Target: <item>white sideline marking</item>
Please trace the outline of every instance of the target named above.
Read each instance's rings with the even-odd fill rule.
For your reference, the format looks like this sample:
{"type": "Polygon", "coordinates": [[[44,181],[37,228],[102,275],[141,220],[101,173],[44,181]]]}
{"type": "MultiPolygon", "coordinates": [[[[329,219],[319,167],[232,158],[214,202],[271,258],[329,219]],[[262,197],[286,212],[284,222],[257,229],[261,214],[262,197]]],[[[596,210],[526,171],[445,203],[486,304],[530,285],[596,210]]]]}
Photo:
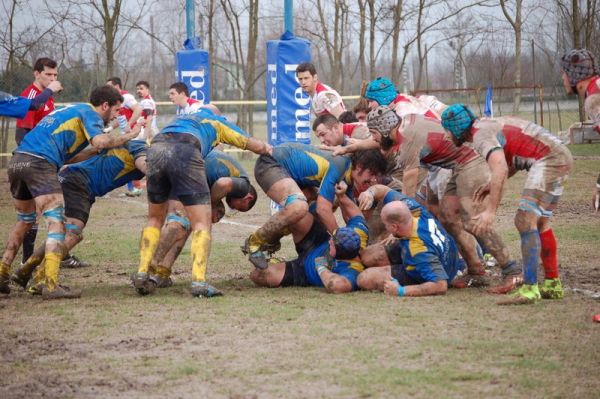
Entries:
{"type": "MultiPolygon", "coordinates": [[[[248,224],[227,220],[226,221],[224,217],[219,223],[222,223],[232,225],[245,227],[253,229],[256,229],[262,226],[257,225],[249,224],[248,224]]],[[[125,198],[121,198],[117,197],[116,199],[119,201],[128,203],[137,204],[146,207],[147,204],[138,201],[132,200],[125,198]]],[[[113,199],[111,198],[113,197],[109,198],[107,199],[113,199]]]]}

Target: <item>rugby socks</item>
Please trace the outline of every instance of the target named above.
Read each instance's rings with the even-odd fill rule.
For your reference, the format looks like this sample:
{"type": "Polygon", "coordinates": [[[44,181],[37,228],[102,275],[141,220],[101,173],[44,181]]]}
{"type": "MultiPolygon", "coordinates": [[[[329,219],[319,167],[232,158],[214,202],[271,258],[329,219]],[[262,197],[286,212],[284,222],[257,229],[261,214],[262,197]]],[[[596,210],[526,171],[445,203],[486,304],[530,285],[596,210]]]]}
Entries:
{"type": "Polygon", "coordinates": [[[32,252],[34,253],[30,255],[15,272],[20,277],[24,278],[29,279],[31,275],[37,266],[41,264],[44,259],[45,247],[41,246],[32,252]]]}
{"type": "Polygon", "coordinates": [[[523,260],[524,284],[533,285],[537,283],[537,268],[540,256],[540,235],[538,230],[531,230],[529,231],[520,233],[521,239],[521,247],[523,260]]]}
{"type": "Polygon", "coordinates": [[[32,228],[25,234],[22,245],[22,263],[26,263],[26,262],[34,252],[34,247],[38,230],[38,224],[33,224],[32,228]]]}
{"type": "Polygon", "coordinates": [[[163,279],[167,279],[170,277],[171,273],[171,269],[160,265],[158,265],[154,267],[154,269],[153,273],[157,276],[163,279]]]}
{"type": "Polygon", "coordinates": [[[138,273],[148,273],[151,262],[155,251],[158,245],[160,234],[160,229],[155,227],[145,227],[142,232],[140,243],[140,262],[138,268],[138,273]]]}
{"type": "Polygon", "coordinates": [[[11,272],[11,265],[4,263],[5,262],[0,262],[0,279],[3,279],[8,280],[11,272]]]}
{"type": "Polygon", "coordinates": [[[62,252],[50,252],[48,251],[45,256],[45,285],[48,290],[51,291],[55,290],[58,284],[58,278],[60,263],[62,259],[62,252]]]}
{"type": "Polygon", "coordinates": [[[555,279],[559,277],[558,266],[557,245],[557,241],[552,229],[548,229],[540,234],[541,250],[541,258],[545,273],[545,279],[555,279]]]}
{"type": "Polygon", "coordinates": [[[205,280],[206,269],[211,247],[211,235],[209,231],[205,230],[192,231],[191,247],[192,261],[192,282],[204,282],[205,280]]]}

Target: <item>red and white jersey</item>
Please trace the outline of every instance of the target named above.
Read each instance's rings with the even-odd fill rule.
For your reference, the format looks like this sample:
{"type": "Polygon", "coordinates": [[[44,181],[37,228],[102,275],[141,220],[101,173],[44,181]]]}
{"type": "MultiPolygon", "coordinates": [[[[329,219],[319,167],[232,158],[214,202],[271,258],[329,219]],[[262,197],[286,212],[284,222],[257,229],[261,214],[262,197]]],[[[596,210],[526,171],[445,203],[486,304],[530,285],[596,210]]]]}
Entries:
{"type": "Polygon", "coordinates": [[[137,102],[134,96],[128,92],[120,89],[120,94],[124,97],[124,101],[122,104],[120,109],[118,118],[119,126],[122,132],[126,132],[125,131],[127,127],[127,123],[129,120],[131,127],[137,121],[130,121],[131,118],[133,114],[133,108],[137,102]]]}
{"type": "Polygon", "coordinates": [[[491,152],[499,149],[503,150],[509,168],[517,170],[529,170],[536,161],[542,160],[546,161],[554,155],[564,154],[567,149],[556,136],[542,127],[526,120],[511,116],[506,117],[490,118],[481,119],[474,122],[472,130],[473,138],[473,147],[485,160],[491,152]]]}
{"type": "Polygon", "coordinates": [[[366,124],[361,122],[354,122],[352,123],[346,123],[342,125],[343,133],[345,137],[357,139],[367,139],[371,137],[371,135],[366,124]]]}
{"type": "Polygon", "coordinates": [[[429,118],[433,118],[441,121],[441,114],[447,106],[438,100],[435,96],[423,95],[418,97],[414,97],[407,94],[398,94],[396,98],[389,104],[390,108],[394,109],[398,116],[402,118],[410,114],[414,114],[423,115],[429,118]]]}
{"type": "Polygon", "coordinates": [[[314,113],[318,116],[325,114],[333,114],[334,109],[341,106],[341,112],[345,111],[345,106],[341,97],[335,90],[330,87],[319,82],[318,81],[315,90],[315,91],[311,98],[311,107],[314,113]]]}
{"type": "Polygon", "coordinates": [[[188,98],[184,107],[177,107],[177,115],[187,115],[196,112],[202,107],[203,103],[200,101],[192,98],[188,98]]]}
{"type": "Polygon", "coordinates": [[[446,169],[452,169],[465,164],[479,156],[472,148],[465,146],[457,147],[447,135],[439,120],[416,114],[410,114],[403,118],[399,130],[399,146],[396,156],[397,167],[401,170],[408,170],[423,166],[437,166],[446,169]]]}
{"type": "MultiPolygon", "coordinates": [[[[51,96],[46,102],[43,107],[41,107],[37,110],[32,110],[27,112],[26,116],[22,119],[18,119],[16,123],[16,127],[19,128],[31,130],[47,115],[52,112],[55,108],[54,103],[54,98],[51,96]]],[[[32,99],[36,97],[44,91],[39,89],[33,84],[32,84],[21,93],[21,97],[32,99]]]]}
{"type": "Polygon", "coordinates": [[[595,76],[590,82],[586,90],[584,106],[586,114],[590,120],[592,120],[595,125],[596,130],[600,133],[600,76],[595,76]]]}
{"type": "Polygon", "coordinates": [[[139,139],[147,139],[152,137],[158,132],[157,119],[157,111],[156,104],[151,95],[146,95],[140,102],[141,107],[143,111],[146,110],[151,110],[153,118],[150,127],[151,131],[151,135],[145,135],[145,128],[143,128],[138,136],[139,139]]]}

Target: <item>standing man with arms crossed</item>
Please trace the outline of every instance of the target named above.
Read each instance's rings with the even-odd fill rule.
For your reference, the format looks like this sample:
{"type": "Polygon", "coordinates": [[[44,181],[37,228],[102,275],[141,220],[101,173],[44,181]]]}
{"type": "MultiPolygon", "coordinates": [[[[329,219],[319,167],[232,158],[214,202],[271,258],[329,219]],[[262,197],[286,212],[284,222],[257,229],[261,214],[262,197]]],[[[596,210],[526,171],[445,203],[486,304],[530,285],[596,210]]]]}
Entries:
{"type": "MultiPolygon", "coordinates": [[[[15,139],[17,146],[21,143],[26,134],[30,131],[47,115],[55,109],[53,94],[62,90],[62,85],[57,79],[58,73],[56,61],[49,58],[44,57],[36,60],[33,68],[34,82],[21,93],[21,96],[31,100],[41,97],[47,100],[36,109],[28,111],[24,118],[17,120],[15,139]]],[[[27,232],[23,242],[23,248],[22,261],[23,263],[32,255],[33,251],[38,229],[38,225],[34,224],[31,229],[27,232]]]]}

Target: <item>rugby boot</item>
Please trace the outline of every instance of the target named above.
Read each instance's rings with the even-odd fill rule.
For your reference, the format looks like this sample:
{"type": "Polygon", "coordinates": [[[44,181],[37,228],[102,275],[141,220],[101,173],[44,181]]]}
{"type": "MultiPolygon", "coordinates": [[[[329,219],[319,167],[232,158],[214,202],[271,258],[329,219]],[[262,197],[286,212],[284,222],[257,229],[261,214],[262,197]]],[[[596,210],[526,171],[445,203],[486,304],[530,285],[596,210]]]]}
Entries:
{"type": "Polygon", "coordinates": [[[151,294],[155,290],[156,286],[153,282],[151,282],[147,273],[136,272],[131,275],[131,280],[136,291],[140,295],[146,295],[151,294]]]}
{"type": "Polygon", "coordinates": [[[165,288],[169,287],[173,285],[173,281],[170,277],[172,271],[168,268],[160,265],[155,266],[151,265],[150,272],[150,281],[155,284],[157,288],[165,288]]]}
{"type": "Polygon", "coordinates": [[[487,289],[487,292],[491,294],[506,294],[512,291],[523,283],[523,276],[520,272],[519,274],[503,275],[501,282],[487,289]]]}
{"type": "Polygon", "coordinates": [[[25,289],[25,291],[31,295],[35,296],[38,295],[42,295],[44,285],[43,281],[36,282],[35,279],[30,279],[27,283],[25,289]]]}
{"type": "Polygon", "coordinates": [[[90,265],[89,263],[82,261],[78,258],[76,256],[68,254],[61,262],[61,268],[76,268],[89,267],[90,265]]]}
{"type": "Polygon", "coordinates": [[[10,279],[12,282],[20,286],[25,289],[27,286],[30,279],[31,278],[25,277],[24,277],[17,272],[15,272],[11,274],[10,279]]]}
{"type": "Polygon", "coordinates": [[[6,267],[3,263],[0,267],[0,293],[5,294],[10,294],[10,288],[9,284],[10,280],[10,268],[6,267]]]}
{"type": "Polygon", "coordinates": [[[220,291],[206,282],[192,282],[191,288],[191,292],[192,296],[197,297],[204,297],[208,298],[217,296],[221,296],[224,294],[220,291]]]}
{"type": "Polygon", "coordinates": [[[73,299],[80,298],[82,292],[81,290],[73,289],[63,285],[57,285],[55,289],[51,291],[45,286],[42,289],[42,300],[66,299],[73,299]]]}
{"type": "Polygon", "coordinates": [[[462,289],[470,287],[484,287],[489,285],[490,279],[484,268],[481,265],[480,267],[469,270],[461,276],[454,279],[451,283],[452,288],[462,289]]]}
{"type": "Polygon", "coordinates": [[[140,197],[143,191],[141,189],[137,188],[133,188],[132,190],[126,191],[125,195],[129,197],[140,197]]]}
{"type": "Polygon", "coordinates": [[[268,267],[269,254],[276,252],[282,247],[279,241],[273,244],[264,242],[254,234],[252,234],[246,238],[245,242],[241,249],[244,254],[249,256],[249,261],[257,268],[263,270],[268,267]]]}
{"type": "Polygon", "coordinates": [[[562,284],[559,278],[554,279],[545,279],[543,284],[539,288],[540,294],[542,298],[547,299],[562,299],[564,296],[564,291],[562,287],[562,284]]]}
{"type": "Polygon", "coordinates": [[[512,293],[507,294],[507,298],[496,303],[499,305],[513,305],[532,304],[541,301],[541,295],[537,284],[523,284],[520,288],[516,289],[512,293]]]}

